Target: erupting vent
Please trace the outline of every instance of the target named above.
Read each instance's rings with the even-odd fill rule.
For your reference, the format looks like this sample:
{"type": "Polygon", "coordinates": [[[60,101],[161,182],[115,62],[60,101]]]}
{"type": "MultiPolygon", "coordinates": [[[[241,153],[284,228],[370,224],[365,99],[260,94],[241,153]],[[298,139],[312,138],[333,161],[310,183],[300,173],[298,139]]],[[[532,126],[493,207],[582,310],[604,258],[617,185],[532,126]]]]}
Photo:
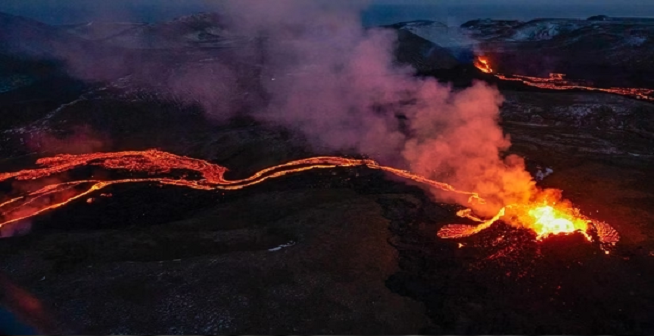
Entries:
{"type": "Polygon", "coordinates": [[[475,58],[474,64],[479,70],[485,73],[493,73],[493,71],[489,64],[487,59],[480,57],[476,59],[475,58]]]}

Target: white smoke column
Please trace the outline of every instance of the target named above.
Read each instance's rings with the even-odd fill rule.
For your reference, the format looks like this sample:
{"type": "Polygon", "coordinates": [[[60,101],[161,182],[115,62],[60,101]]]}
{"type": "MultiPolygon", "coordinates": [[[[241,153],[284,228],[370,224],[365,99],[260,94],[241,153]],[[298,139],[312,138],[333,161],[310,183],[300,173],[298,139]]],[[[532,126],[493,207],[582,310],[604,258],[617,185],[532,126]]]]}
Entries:
{"type": "Polygon", "coordinates": [[[239,33],[254,36],[265,36],[260,81],[268,99],[264,107],[253,113],[256,117],[302,131],[319,145],[335,149],[353,149],[388,164],[405,164],[415,172],[454,184],[457,188],[474,190],[491,199],[491,203],[480,211],[490,213],[505,203],[521,200],[529,196],[533,183],[520,158],[512,157],[502,159],[499,154],[511,145],[498,125],[499,109],[502,98],[497,90],[482,83],[476,83],[470,88],[456,92],[432,79],[419,79],[413,76],[411,69],[393,63],[393,51],[397,36],[393,31],[380,29],[364,30],[359,19],[359,11],[364,8],[362,3],[293,0],[273,1],[236,0],[225,2],[224,10],[232,28],[239,33]],[[406,117],[403,126],[398,116],[406,117]]]}

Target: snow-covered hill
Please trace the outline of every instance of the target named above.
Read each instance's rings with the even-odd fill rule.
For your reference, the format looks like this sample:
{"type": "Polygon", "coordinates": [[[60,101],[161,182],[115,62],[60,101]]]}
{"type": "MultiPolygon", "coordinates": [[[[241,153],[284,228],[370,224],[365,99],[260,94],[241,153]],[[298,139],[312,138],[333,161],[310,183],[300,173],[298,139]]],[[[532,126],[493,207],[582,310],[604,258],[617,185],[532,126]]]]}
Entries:
{"type": "Polygon", "coordinates": [[[104,40],[128,32],[126,31],[134,30],[147,25],[146,23],[118,22],[105,22],[94,21],[86,23],[61,26],[62,29],[71,34],[87,40],[104,40]]]}
{"type": "Polygon", "coordinates": [[[569,33],[581,28],[593,25],[592,21],[572,19],[539,19],[526,22],[518,21],[494,20],[485,19],[483,20],[475,20],[464,23],[461,27],[465,30],[468,35],[480,41],[498,40],[509,41],[536,41],[549,40],[561,34],[569,33]]]}
{"type": "Polygon", "coordinates": [[[7,54],[15,54],[28,55],[34,57],[46,57],[60,55],[67,52],[86,48],[89,45],[83,40],[53,27],[33,20],[4,13],[0,13],[0,53],[7,54]]]}
{"type": "Polygon", "coordinates": [[[144,23],[98,22],[92,22],[80,25],[62,27],[67,31],[80,37],[91,40],[102,41],[114,46],[133,49],[170,49],[183,48],[191,46],[214,47],[223,47],[228,46],[234,42],[231,35],[225,28],[223,21],[217,13],[201,13],[197,14],[184,16],[165,22],[149,24],[144,23]]]}
{"type": "Polygon", "coordinates": [[[455,48],[474,44],[476,41],[468,36],[467,32],[458,27],[451,27],[439,22],[423,20],[403,22],[392,25],[393,28],[405,30],[445,48],[455,48]]]}
{"type": "Polygon", "coordinates": [[[533,20],[519,26],[515,27],[513,34],[506,38],[507,41],[536,41],[549,40],[561,34],[569,33],[592,24],[588,21],[582,20],[556,19],[544,19],[542,20],[533,20]]]}

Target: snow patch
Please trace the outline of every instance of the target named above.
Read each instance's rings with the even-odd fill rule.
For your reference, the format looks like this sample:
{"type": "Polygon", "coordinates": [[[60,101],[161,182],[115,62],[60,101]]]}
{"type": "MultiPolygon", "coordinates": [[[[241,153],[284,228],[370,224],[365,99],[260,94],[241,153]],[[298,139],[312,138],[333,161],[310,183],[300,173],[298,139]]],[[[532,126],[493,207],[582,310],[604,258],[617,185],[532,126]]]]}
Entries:
{"type": "Polygon", "coordinates": [[[289,241],[288,243],[280,245],[279,246],[274,248],[269,249],[267,250],[271,252],[275,251],[278,251],[284,248],[293,246],[297,243],[293,241],[289,241]]]}
{"type": "Polygon", "coordinates": [[[630,36],[625,39],[625,43],[630,46],[640,46],[644,44],[647,40],[647,38],[642,36],[630,36]]]}
{"type": "Polygon", "coordinates": [[[543,170],[539,167],[537,172],[536,173],[535,179],[538,181],[541,181],[546,177],[550,175],[554,172],[553,169],[552,169],[548,167],[543,170]]]}
{"type": "Polygon", "coordinates": [[[403,24],[400,28],[410,32],[418,36],[445,48],[468,46],[475,44],[477,42],[470,38],[461,28],[451,27],[439,22],[423,21],[415,21],[413,22],[408,22],[403,24]]]}
{"type": "Polygon", "coordinates": [[[512,41],[540,41],[549,40],[561,34],[571,32],[589,24],[587,22],[583,22],[568,20],[538,20],[529,22],[521,26],[516,28],[514,34],[505,40],[512,41]]]}

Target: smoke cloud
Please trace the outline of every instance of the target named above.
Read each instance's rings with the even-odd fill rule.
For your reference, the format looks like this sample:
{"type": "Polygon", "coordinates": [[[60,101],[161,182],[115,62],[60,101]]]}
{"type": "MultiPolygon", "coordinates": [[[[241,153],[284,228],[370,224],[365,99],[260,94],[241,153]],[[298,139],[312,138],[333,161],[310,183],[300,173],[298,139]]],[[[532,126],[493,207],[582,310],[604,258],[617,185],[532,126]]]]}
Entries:
{"type": "MultiPolygon", "coordinates": [[[[235,40],[248,41],[247,46],[221,50],[207,58],[170,67],[165,62],[179,64],[171,54],[152,52],[141,54],[132,51],[103,67],[89,66],[88,56],[75,57],[65,53],[67,62],[80,77],[104,79],[106,73],[124,73],[143,70],[130,78],[154,90],[163,90],[186,101],[201,103],[210,119],[222,121],[239,114],[246,114],[260,121],[300,131],[318,148],[364,154],[385,164],[405,167],[414,172],[449,183],[459,189],[477,191],[490,202],[474,207],[481,214],[491,214],[503,205],[527,199],[532,193],[534,184],[520,157],[502,155],[511,143],[498,124],[501,96],[497,89],[481,82],[458,91],[431,78],[418,78],[411,67],[395,63],[393,54],[397,41],[396,32],[386,29],[364,29],[359,14],[367,6],[365,1],[247,0],[229,0],[216,3],[222,27],[219,33],[235,40]]],[[[434,191],[435,195],[468,205],[466,200],[434,191]]],[[[174,46],[163,34],[161,39],[174,46]]]]}
{"type": "MultiPolygon", "coordinates": [[[[502,205],[529,198],[534,185],[520,158],[515,156],[501,157],[511,143],[498,124],[501,95],[496,89],[481,82],[461,91],[455,91],[433,79],[415,77],[411,68],[395,64],[393,54],[397,36],[392,30],[362,29],[358,11],[365,7],[365,3],[306,1],[296,0],[274,1],[227,1],[223,9],[232,30],[251,36],[265,36],[259,51],[263,54],[259,81],[267,101],[251,113],[259,119],[300,130],[320,146],[335,149],[351,149],[387,164],[403,165],[417,173],[450,183],[458,188],[477,191],[490,200],[486,206],[478,205],[476,211],[489,214],[502,205]]],[[[464,204],[465,199],[453,199],[464,204]]],[[[453,197],[449,195],[436,195],[440,197],[453,197]]]]}
{"type": "Polygon", "coordinates": [[[79,154],[96,152],[101,151],[105,151],[110,148],[111,142],[110,138],[106,135],[102,134],[86,125],[74,126],[69,130],[67,134],[57,135],[45,130],[29,133],[26,137],[25,145],[31,150],[49,153],[60,153],[64,152],[68,154],[79,154]]]}

